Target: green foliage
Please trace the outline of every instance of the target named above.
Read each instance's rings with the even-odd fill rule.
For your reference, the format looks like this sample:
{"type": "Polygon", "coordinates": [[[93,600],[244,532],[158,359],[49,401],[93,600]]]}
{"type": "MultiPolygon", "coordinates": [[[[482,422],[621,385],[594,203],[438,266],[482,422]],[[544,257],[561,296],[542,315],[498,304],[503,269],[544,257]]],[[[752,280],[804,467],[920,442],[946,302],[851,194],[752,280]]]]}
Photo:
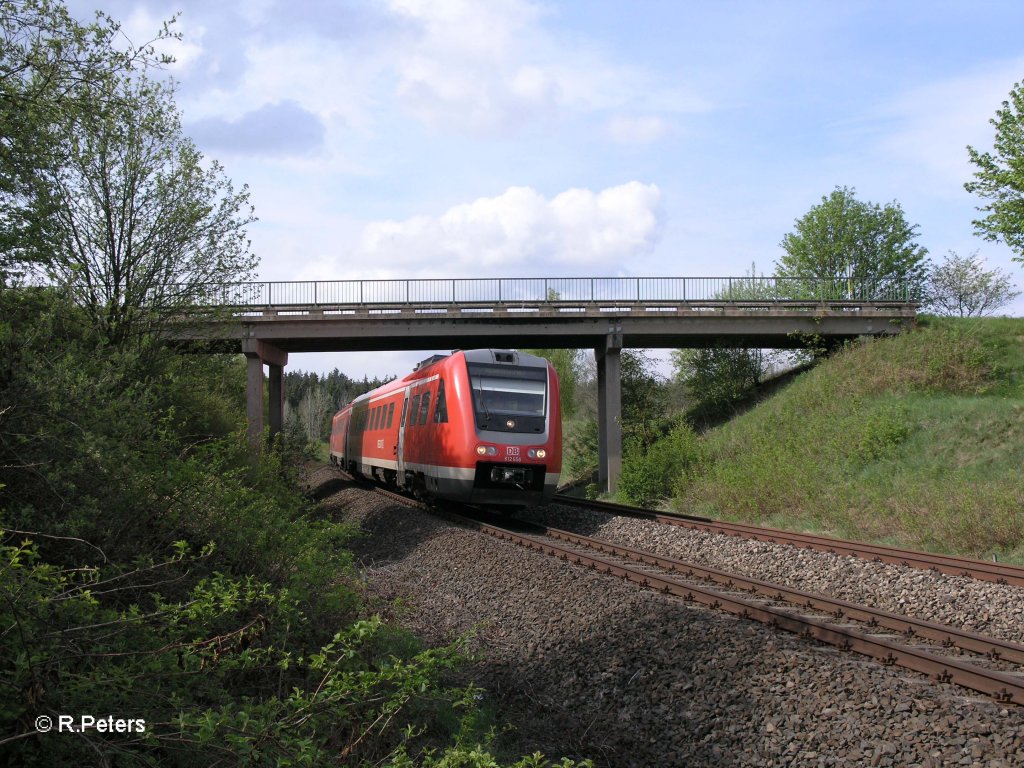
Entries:
{"type": "Polygon", "coordinates": [[[352,531],[321,516],[298,490],[289,458],[271,450],[254,457],[246,443],[242,415],[245,366],[237,358],[173,356],[150,344],[126,350],[106,345],[79,307],[54,290],[4,290],[0,295],[0,463],[5,468],[0,493],[0,678],[5,694],[0,704],[0,742],[6,763],[28,766],[111,764],[202,766],[220,762],[275,766],[380,764],[491,765],[486,731],[472,686],[452,687],[445,682],[464,656],[461,643],[430,650],[363,612],[359,596],[351,587],[351,555],[343,549],[352,531]],[[39,736],[33,722],[41,715],[108,715],[144,723],[144,730],[39,736]]]}
{"type": "Polygon", "coordinates": [[[593,472],[598,463],[598,444],[599,438],[597,422],[595,418],[587,418],[564,423],[565,432],[563,436],[564,456],[562,474],[563,481],[567,479],[574,480],[584,477],[593,472]]]}
{"type": "Polygon", "coordinates": [[[906,410],[892,405],[884,406],[866,411],[862,427],[856,437],[855,455],[863,464],[869,464],[895,455],[898,448],[907,438],[912,431],[908,421],[908,414],[906,410]]]}
{"type": "Polygon", "coordinates": [[[715,348],[672,350],[671,357],[676,375],[684,384],[693,402],[689,412],[692,418],[702,420],[712,419],[734,411],[738,403],[745,399],[761,382],[768,371],[769,355],[763,350],[738,347],[713,347],[715,348]]]}
{"type": "MultiPolygon", "coordinates": [[[[830,281],[846,281],[846,290],[841,294],[829,298],[868,298],[896,293],[901,286],[909,286],[909,299],[919,299],[923,296],[927,274],[926,249],[916,243],[917,226],[908,223],[899,204],[895,202],[881,206],[856,200],[854,189],[839,187],[795,223],[794,231],[785,235],[780,244],[785,253],[776,265],[776,277],[797,280],[826,279],[830,281]]],[[[800,282],[793,282],[793,289],[798,294],[815,295],[813,287],[800,288],[800,282]]]]}
{"type": "Polygon", "coordinates": [[[644,447],[649,445],[663,433],[666,426],[666,412],[668,396],[663,377],[657,372],[656,361],[641,349],[623,349],[621,353],[622,427],[624,446],[632,443],[644,447]]]}
{"type": "Polygon", "coordinates": [[[618,494],[624,501],[642,506],[650,506],[683,490],[699,472],[704,458],[704,447],[700,438],[689,425],[684,422],[674,426],[666,436],[654,442],[645,450],[638,448],[626,453],[618,488],[618,494]]]}
{"type": "Polygon", "coordinates": [[[0,595],[4,597],[0,646],[4,680],[19,694],[0,703],[0,720],[15,737],[5,747],[9,759],[20,765],[91,764],[97,755],[126,755],[145,765],[206,765],[211,756],[254,765],[345,765],[355,761],[386,759],[389,753],[416,754],[432,743],[426,728],[432,720],[471,706],[475,689],[443,689],[438,680],[460,660],[459,646],[419,651],[403,657],[391,654],[394,644],[378,618],[353,623],[318,647],[295,641],[295,628],[308,618],[302,602],[285,590],[248,578],[233,578],[216,572],[194,581],[194,587],[177,602],[142,592],[155,581],[189,579],[189,571],[212,557],[210,548],[194,557],[183,544],[169,559],[129,572],[107,574],[108,566],[66,568],[48,564],[32,541],[0,545],[0,595]],[[113,713],[136,722],[131,733],[84,732],[74,737],[29,738],[35,716],[41,713],[113,713]],[[113,592],[128,593],[133,601],[118,608],[108,597],[113,592]]]}
{"type": "Polygon", "coordinates": [[[336,368],[324,377],[314,372],[292,371],[285,372],[285,431],[290,441],[296,445],[314,445],[329,438],[332,418],[339,409],[359,395],[372,390],[388,382],[392,378],[364,377],[362,381],[353,380],[336,368]]]}
{"type": "Polygon", "coordinates": [[[1011,301],[1020,293],[1013,288],[1010,276],[997,269],[986,271],[976,250],[968,257],[961,257],[953,251],[949,251],[942,264],[935,267],[929,275],[927,305],[930,310],[942,315],[969,316],[982,316],[991,314],[1011,301]]]}
{"type": "MultiPolygon", "coordinates": [[[[4,141],[0,143],[0,286],[40,258],[45,266],[50,256],[33,247],[39,223],[23,205],[37,183],[39,171],[60,167],[67,156],[66,135],[59,129],[60,121],[75,112],[104,106],[97,97],[97,90],[120,75],[172,61],[167,56],[158,56],[150,42],[137,47],[121,34],[120,25],[99,12],[92,24],[81,24],[73,19],[59,0],[0,0],[0,122],[3,126],[4,141]]],[[[169,30],[173,20],[156,33],[154,40],[178,37],[169,30]]]]}
{"type": "Polygon", "coordinates": [[[236,193],[217,161],[206,161],[182,131],[172,89],[138,76],[109,77],[97,84],[94,100],[62,118],[57,127],[67,139],[67,153],[58,165],[37,169],[29,203],[37,228],[35,261],[45,261],[53,278],[70,288],[100,333],[115,346],[137,340],[160,325],[175,308],[203,303],[220,283],[250,278],[256,262],[250,251],[245,229],[254,220],[246,187],[236,193]]]}
{"type": "MultiPolygon", "coordinates": [[[[206,161],[181,131],[180,117],[173,100],[173,87],[148,80],[141,69],[170,62],[148,44],[137,48],[125,40],[117,23],[102,14],[89,26],[74,21],[60,2],[45,0],[0,0],[0,117],[5,127],[0,154],[0,287],[13,277],[34,273],[72,289],[92,324],[115,346],[139,342],[173,309],[205,299],[219,282],[248,277],[255,265],[244,230],[253,219],[246,188],[237,193],[217,162],[206,161]]],[[[166,23],[156,39],[174,37],[166,23]]]]}
{"type": "Polygon", "coordinates": [[[974,173],[975,180],[965,184],[965,189],[989,201],[978,210],[988,215],[974,222],[976,231],[990,241],[1002,241],[1017,253],[1015,260],[1024,262],[1024,83],[1018,82],[1013,87],[1008,98],[990,122],[995,128],[993,152],[981,152],[968,145],[969,160],[978,168],[974,173]]]}
{"type": "Polygon", "coordinates": [[[674,505],[686,512],[788,527],[805,527],[854,538],[878,539],[941,551],[1015,559],[1024,559],[1024,523],[1019,514],[1024,497],[1018,470],[1024,460],[1024,357],[1020,343],[1024,330],[1021,319],[960,320],[923,318],[919,329],[893,338],[865,340],[844,348],[753,409],[705,435],[706,457],[697,476],[677,490],[674,505]]]}

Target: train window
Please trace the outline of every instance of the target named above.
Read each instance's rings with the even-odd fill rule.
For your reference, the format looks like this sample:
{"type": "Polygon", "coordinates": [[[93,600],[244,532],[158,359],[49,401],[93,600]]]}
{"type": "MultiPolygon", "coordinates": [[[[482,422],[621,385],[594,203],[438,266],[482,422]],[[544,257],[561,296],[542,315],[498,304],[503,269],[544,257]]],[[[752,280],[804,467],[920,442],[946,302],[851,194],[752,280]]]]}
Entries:
{"type": "Polygon", "coordinates": [[[447,423],[448,421],[444,380],[442,378],[439,383],[437,398],[434,414],[434,423],[447,423]]]}
{"type": "Polygon", "coordinates": [[[423,393],[421,405],[419,412],[418,424],[427,424],[429,409],[431,398],[431,392],[428,391],[423,393]]]}
{"type": "Polygon", "coordinates": [[[395,407],[395,403],[392,401],[388,406],[386,428],[390,429],[392,426],[395,407]]]}
{"type": "Polygon", "coordinates": [[[383,421],[383,416],[384,406],[377,406],[377,413],[375,419],[375,429],[381,428],[383,421]]]}
{"type": "Polygon", "coordinates": [[[475,408],[476,412],[543,417],[545,410],[545,402],[547,378],[547,369],[521,366],[502,366],[471,363],[468,365],[475,408]]]}
{"type": "Polygon", "coordinates": [[[373,409],[371,424],[370,429],[375,431],[378,427],[380,416],[380,407],[378,406],[373,409]]]}
{"type": "Polygon", "coordinates": [[[408,402],[408,396],[403,399],[402,409],[400,419],[400,426],[405,426],[406,413],[408,402]]]}
{"type": "Polygon", "coordinates": [[[415,426],[420,402],[420,395],[415,395],[412,399],[411,407],[409,415],[409,426],[415,426]]]}

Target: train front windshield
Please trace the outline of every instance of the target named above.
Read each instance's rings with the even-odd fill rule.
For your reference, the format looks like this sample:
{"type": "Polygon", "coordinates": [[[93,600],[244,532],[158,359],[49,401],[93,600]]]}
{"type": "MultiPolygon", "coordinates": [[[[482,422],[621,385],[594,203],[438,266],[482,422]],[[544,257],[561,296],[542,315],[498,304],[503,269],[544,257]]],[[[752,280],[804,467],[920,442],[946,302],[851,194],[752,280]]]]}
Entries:
{"type": "Polygon", "coordinates": [[[547,368],[468,363],[468,367],[477,425],[482,429],[496,429],[502,431],[529,432],[543,432],[547,393],[547,368]]]}

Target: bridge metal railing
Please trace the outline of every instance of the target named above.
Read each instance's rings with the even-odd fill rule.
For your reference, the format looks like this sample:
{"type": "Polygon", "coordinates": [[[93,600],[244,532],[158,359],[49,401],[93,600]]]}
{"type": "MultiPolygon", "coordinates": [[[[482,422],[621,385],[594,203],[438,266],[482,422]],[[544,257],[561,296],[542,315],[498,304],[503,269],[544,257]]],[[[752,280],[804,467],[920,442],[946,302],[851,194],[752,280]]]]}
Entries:
{"type": "Polygon", "coordinates": [[[918,301],[910,284],[901,280],[863,282],[847,279],[719,277],[567,277],[560,278],[396,279],[225,283],[205,286],[193,299],[197,305],[246,308],[299,306],[312,307],[379,305],[480,305],[620,302],[624,303],[665,302],[688,303],[698,302],[831,303],[838,302],[911,304],[918,301]]]}

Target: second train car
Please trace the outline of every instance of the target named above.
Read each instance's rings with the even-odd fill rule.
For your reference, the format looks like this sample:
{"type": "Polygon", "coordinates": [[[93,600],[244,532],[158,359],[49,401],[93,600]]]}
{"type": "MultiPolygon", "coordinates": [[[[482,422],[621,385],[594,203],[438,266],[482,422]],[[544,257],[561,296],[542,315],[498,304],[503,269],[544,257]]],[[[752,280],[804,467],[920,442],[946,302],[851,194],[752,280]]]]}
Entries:
{"type": "Polygon", "coordinates": [[[545,502],[554,494],[561,470],[561,422],[558,379],[552,364],[543,358],[514,350],[482,349],[436,355],[420,363],[412,373],[358,397],[334,415],[330,444],[331,461],[348,471],[400,487],[421,496],[492,506],[526,506],[545,502]]]}

